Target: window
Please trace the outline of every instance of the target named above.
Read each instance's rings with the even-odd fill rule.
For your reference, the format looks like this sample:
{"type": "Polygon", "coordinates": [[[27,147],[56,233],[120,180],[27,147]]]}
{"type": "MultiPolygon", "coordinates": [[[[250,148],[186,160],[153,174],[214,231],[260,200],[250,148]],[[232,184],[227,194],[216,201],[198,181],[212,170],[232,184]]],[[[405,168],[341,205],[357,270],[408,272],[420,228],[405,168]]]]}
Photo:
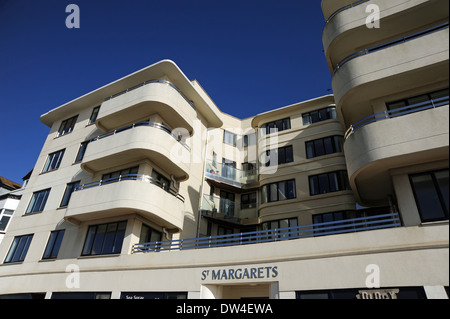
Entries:
{"type": "Polygon", "coordinates": [[[395,116],[403,115],[410,112],[415,110],[419,111],[423,110],[422,107],[432,106],[437,107],[445,105],[448,105],[449,93],[449,88],[445,89],[405,99],[386,103],[387,109],[394,112],[391,114],[395,116]],[[398,109],[402,109],[398,111],[394,111],[398,109]]]}
{"type": "Polygon", "coordinates": [[[104,181],[108,179],[114,179],[109,182],[115,182],[118,181],[113,178],[119,178],[117,177],[121,176],[133,174],[137,174],[138,172],[138,166],[136,166],[134,167],[128,168],[116,171],[102,175],[102,180],[104,181]]]}
{"type": "Polygon", "coordinates": [[[52,171],[58,169],[61,163],[65,150],[66,149],[64,149],[50,154],[49,155],[45,164],[42,172],[44,173],[50,171],[52,171]]]}
{"type": "Polygon", "coordinates": [[[161,232],[157,231],[150,227],[144,224],[142,224],[139,243],[143,243],[158,242],[162,240],[162,236],[161,232]]]}
{"type": "Polygon", "coordinates": [[[29,234],[31,235],[17,236],[15,237],[8,253],[4,262],[5,263],[21,262],[24,261],[26,255],[32,239],[33,238],[33,234],[29,234]]]}
{"type": "Polygon", "coordinates": [[[411,174],[410,179],[416,202],[422,222],[427,222],[443,220],[449,220],[449,169],[412,175],[411,174]]]}
{"type": "Polygon", "coordinates": [[[223,140],[224,143],[234,146],[236,146],[237,136],[236,134],[231,133],[227,131],[224,131],[223,140]]]}
{"type": "Polygon", "coordinates": [[[311,176],[309,177],[310,193],[311,196],[339,191],[346,190],[350,189],[348,181],[347,172],[345,171],[338,171],[311,176]]]}
{"type": "Polygon", "coordinates": [[[293,154],[293,147],[291,146],[288,146],[280,148],[266,151],[266,161],[265,166],[267,167],[277,165],[274,161],[271,161],[271,155],[278,159],[278,165],[289,163],[294,161],[293,154]]]}
{"type": "Polygon", "coordinates": [[[333,136],[306,142],[306,153],[308,159],[321,156],[335,153],[342,152],[343,138],[342,136],[333,136]]]}
{"type": "Polygon", "coordinates": [[[56,259],[61,245],[62,240],[64,236],[65,230],[59,230],[55,231],[52,231],[51,233],[43,256],[42,259],[56,259]]]}
{"type": "Polygon", "coordinates": [[[223,214],[227,216],[234,216],[235,200],[235,195],[236,194],[221,190],[220,193],[219,213],[223,214]]]}
{"type": "Polygon", "coordinates": [[[43,211],[48,197],[50,192],[50,189],[46,189],[41,191],[35,192],[33,194],[31,200],[26,211],[26,214],[43,211]]]}
{"type": "Polygon", "coordinates": [[[82,161],[89,141],[84,141],[86,142],[82,142],[79,148],[75,161],[75,163],[78,163],[82,161]]]}
{"type": "Polygon", "coordinates": [[[161,174],[155,170],[153,170],[152,173],[152,179],[154,183],[167,191],[170,189],[170,183],[169,179],[168,179],[161,174]]]}
{"type": "Polygon", "coordinates": [[[89,227],[86,238],[82,253],[83,256],[92,255],[118,254],[121,252],[126,226],[127,221],[118,222],[105,224],[95,225],[89,227]]]}
{"type": "Polygon", "coordinates": [[[3,210],[4,211],[0,210],[0,232],[6,232],[8,224],[14,213],[14,211],[12,210],[5,209],[3,210]]]}
{"type": "Polygon", "coordinates": [[[289,180],[287,181],[282,181],[274,183],[269,184],[262,186],[262,203],[271,202],[281,201],[296,198],[296,191],[295,180],[289,180]]]}
{"type": "Polygon", "coordinates": [[[77,182],[68,183],[66,187],[66,189],[64,193],[63,198],[61,202],[60,207],[64,207],[68,205],[70,198],[76,187],[77,187],[80,185],[80,181],[75,181],[77,182]]]}
{"type": "Polygon", "coordinates": [[[290,129],[291,125],[290,118],[284,118],[286,119],[282,119],[275,121],[267,123],[261,126],[261,132],[264,136],[265,133],[267,135],[275,132],[279,132],[290,129]]]}
{"type": "Polygon", "coordinates": [[[64,120],[61,124],[57,135],[58,137],[69,133],[72,132],[76,122],[78,115],[74,116],[74,117],[64,120]]]}
{"type": "Polygon", "coordinates": [[[255,208],[257,203],[257,193],[255,192],[252,193],[244,194],[241,195],[241,209],[248,209],[255,208]]]}
{"type": "Polygon", "coordinates": [[[242,163],[242,177],[245,177],[255,175],[257,174],[256,167],[256,163],[251,163],[245,162],[247,163],[242,163]]]}
{"type": "Polygon", "coordinates": [[[251,145],[256,145],[256,135],[255,133],[251,133],[253,134],[244,135],[243,140],[243,146],[246,147],[250,146],[251,145]]]}
{"type": "Polygon", "coordinates": [[[302,114],[303,121],[303,125],[307,125],[323,121],[330,119],[336,119],[337,115],[335,107],[328,107],[326,108],[302,114]]]}
{"type": "Polygon", "coordinates": [[[93,124],[96,120],[99,112],[100,106],[98,106],[94,108],[92,112],[90,117],[88,125],[89,124],[93,124]]]}
{"type": "Polygon", "coordinates": [[[271,221],[263,223],[262,224],[262,230],[267,230],[265,231],[273,230],[277,230],[277,232],[268,232],[268,238],[274,239],[275,237],[282,238],[287,238],[297,235],[295,234],[296,233],[288,234],[290,230],[286,230],[285,228],[296,227],[298,226],[298,222],[297,218],[291,218],[287,219],[284,219],[271,221]],[[279,230],[279,229],[283,229],[284,230],[279,230]]]}

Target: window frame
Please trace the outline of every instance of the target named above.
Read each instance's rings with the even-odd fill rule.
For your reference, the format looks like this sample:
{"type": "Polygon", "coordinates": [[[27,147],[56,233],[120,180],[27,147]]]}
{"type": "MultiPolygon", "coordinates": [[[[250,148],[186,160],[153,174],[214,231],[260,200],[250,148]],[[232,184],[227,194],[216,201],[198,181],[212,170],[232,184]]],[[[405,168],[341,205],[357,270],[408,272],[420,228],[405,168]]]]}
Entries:
{"type": "Polygon", "coordinates": [[[261,131],[262,135],[268,135],[272,133],[270,129],[274,129],[278,130],[276,132],[278,133],[292,128],[291,123],[291,117],[286,117],[288,118],[284,118],[266,123],[261,126],[261,131]]]}
{"type": "Polygon", "coordinates": [[[257,192],[251,192],[249,193],[241,194],[241,210],[246,209],[252,209],[257,207],[257,192]]]}
{"type": "Polygon", "coordinates": [[[79,115],[76,115],[72,117],[62,121],[60,126],[58,130],[57,137],[59,137],[68,134],[72,132],[74,128],[79,115]]]}
{"type": "Polygon", "coordinates": [[[261,187],[262,197],[262,203],[269,203],[283,201],[287,200],[296,199],[296,184],[295,179],[288,179],[290,180],[285,180],[272,183],[266,184],[261,187]],[[266,198],[264,197],[264,193],[268,197],[266,198]],[[281,198],[280,195],[283,195],[284,198],[281,198]],[[281,186],[284,184],[284,187],[281,186]],[[275,198],[272,197],[277,197],[275,198]]]}
{"type": "Polygon", "coordinates": [[[230,132],[226,130],[224,130],[223,139],[223,143],[234,146],[235,148],[237,145],[237,134],[230,132]],[[231,137],[231,142],[230,140],[231,137]]]}
{"type": "Polygon", "coordinates": [[[49,196],[51,188],[46,189],[34,192],[33,193],[27,208],[25,212],[25,215],[41,212],[45,209],[45,206],[49,196]],[[41,201],[38,208],[43,208],[41,209],[35,210],[36,200],[36,196],[39,196],[42,192],[44,197],[41,201]]]}
{"type": "Polygon", "coordinates": [[[419,213],[420,218],[423,223],[439,221],[444,221],[449,219],[448,203],[445,202],[445,198],[448,198],[448,194],[444,194],[441,186],[437,178],[436,179],[436,174],[441,172],[450,171],[447,169],[442,169],[440,170],[432,171],[413,174],[409,175],[410,183],[417,209],[419,213]],[[425,216],[425,212],[423,212],[419,204],[421,200],[418,193],[417,187],[415,187],[413,179],[420,176],[431,176],[431,181],[434,187],[433,191],[434,190],[436,194],[443,213],[441,217],[427,218],[425,216]]]}
{"type": "Polygon", "coordinates": [[[45,173],[57,170],[60,166],[66,149],[62,149],[55,152],[49,154],[43,168],[41,173],[45,173]]]}
{"type": "Polygon", "coordinates": [[[78,163],[82,162],[83,159],[88,145],[90,141],[89,140],[81,143],[80,144],[76,157],[74,163],[78,163]]]}
{"type": "Polygon", "coordinates": [[[0,233],[6,233],[7,230],[15,211],[10,209],[2,208],[4,209],[0,209],[0,233]],[[4,220],[6,220],[6,222],[1,222],[4,220]],[[4,226],[4,227],[2,226],[3,224],[4,226]],[[6,219],[7,217],[7,221],[6,219]],[[1,229],[2,228],[4,229],[1,229]]]}
{"type": "Polygon", "coordinates": [[[64,193],[59,207],[61,208],[63,207],[67,207],[70,201],[71,196],[73,192],[74,192],[76,187],[80,185],[81,181],[74,181],[76,182],[67,183],[66,188],[64,193]],[[67,196],[67,200],[66,198],[67,196]],[[68,193],[69,192],[71,193],[68,193]]]}
{"type": "Polygon", "coordinates": [[[9,250],[5,258],[4,263],[5,264],[12,263],[16,263],[23,262],[25,259],[28,252],[29,247],[33,238],[34,234],[26,234],[28,235],[15,236],[12,242],[9,250]],[[19,258],[15,258],[18,251],[19,253],[17,257],[19,258]],[[22,243],[22,239],[26,241],[22,243]]]}
{"type": "Polygon", "coordinates": [[[57,259],[63,238],[65,233],[65,229],[60,229],[62,230],[56,230],[51,232],[45,249],[42,257],[41,260],[57,259]]]}
{"type": "Polygon", "coordinates": [[[309,125],[328,120],[337,118],[337,114],[336,107],[335,106],[331,106],[324,108],[316,110],[315,110],[305,113],[302,114],[302,120],[303,126],[309,125]]]}
{"type": "Polygon", "coordinates": [[[99,224],[91,225],[88,227],[86,235],[81,254],[81,256],[90,256],[109,255],[113,255],[120,254],[123,247],[123,243],[125,236],[127,225],[127,221],[121,221],[99,224]],[[116,224],[116,228],[114,232],[114,237],[112,240],[112,252],[104,252],[105,244],[107,240],[108,232],[108,226],[116,224]],[[113,249],[116,242],[118,233],[120,234],[119,239],[121,242],[119,248],[113,249]],[[97,240],[101,241],[100,252],[94,252],[95,247],[97,243],[97,240]],[[99,232],[99,227],[104,227],[104,231],[99,232]],[[119,228],[121,225],[124,230],[119,233],[119,228]]]}
{"type": "Polygon", "coordinates": [[[350,187],[348,179],[347,171],[341,170],[329,172],[308,176],[310,196],[314,196],[332,193],[342,191],[350,190],[350,187]],[[333,175],[335,175],[334,181],[337,183],[333,185],[332,180],[333,175]],[[335,188],[333,186],[337,186],[335,188]]]}
{"type": "Polygon", "coordinates": [[[91,113],[89,120],[88,125],[94,124],[98,116],[100,108],[101,105],[94,107],[91,113]]]}
{"type": "Polygon", "coordinates": [[[306,158],[309,159],[332,154],[341,153],[343,152],[343,146],[344,140],[343,136],[339,135],[332,135],[334,136],[329,136],[305,142],[306,158]],[[327,148],[327,140],[330,140],[330,144],[327,148]],[[322,149],[323,151],[322,153],[318,150],[322,149]],[[331,146],[331,150],[329,149],[331,146]]]}

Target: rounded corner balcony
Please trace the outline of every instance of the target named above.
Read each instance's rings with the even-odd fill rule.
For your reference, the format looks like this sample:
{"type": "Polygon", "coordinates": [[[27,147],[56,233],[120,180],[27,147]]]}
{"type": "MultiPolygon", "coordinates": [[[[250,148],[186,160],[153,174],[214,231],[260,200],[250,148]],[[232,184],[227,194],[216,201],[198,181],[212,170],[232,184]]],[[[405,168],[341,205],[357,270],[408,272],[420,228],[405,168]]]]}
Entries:
{"type": "Polygon", "coordinates": [[[174,128],[183,128],[187,130],[192,137],[193,131],[193,124],[197,116],[196,106],[183,94],[183,92],[170,82],[162,79],[157,79],[144,82],[128,89],[115,94],[105,99],[101,106],[96,122],[96,126],[104,132],[111,131],[128,123],[133,122],[151,115],[157,113],[167,120],[169,125],[174,128]]]}
{"type": "Polygon", "coordinates": [[[351,125],[345,136],[344,151],[346,155],[347,166],[349,178],[352,189],[356,190],[355,195],[359,202],[368,205],[381,203],[387,200],[388,194],[393,192],[390,179],[390,170],[400,167],[448,159],[449,123],[449,96],[420,103],[368,116],[351,125]]]}
{"type": "MultiPolygon", "coordinates": [[[[440,77],[448,79],[448,69],[444,65],[448,65],[449,53],[449,22],[385,43],[353,53],[340,61],[335,68],[332,83],[338,109],[342,106],[343,97],[352,95],[352,99],[358,98],[358,92],[364,95],[369,94],[361,88],[370,84],[370,97],[387,95],[393,87],[397,89],[398,83],[406,83],[407,87],[413,87],[423,80],[418,73],[422,70],[429,70],[433,68],[438,73],[428,72],[428,74],[434,74],[434,78],[440,77]]],[[[351,114],[351,109],[346,111],[351,114]]],[[[347,105],[352,104],[346,101],[347,105]]]]}
{"type": "Polygon", "coordinates": [[[130,125],[91,139],[87,147],[81,166],[82,169],[93,175],[97,172],[132,162],[143,160],[149,160],[171,175],[179,182],[185,181],[189,178],[190,162],[190,148],[176,136],[166,127],[159,123],[145,121],[130,125]]]}
{"type": "Polygon", "coordinates": [[[113,178],[98,181],[78,186],[72,194],[64,219],[75,224],[93,220],[137,213],[172,232],[178,232],[182,231],[184,219],[184,197],[173,190],[166,188],[157,181],[146,175],[129,174],[113,178]]]}

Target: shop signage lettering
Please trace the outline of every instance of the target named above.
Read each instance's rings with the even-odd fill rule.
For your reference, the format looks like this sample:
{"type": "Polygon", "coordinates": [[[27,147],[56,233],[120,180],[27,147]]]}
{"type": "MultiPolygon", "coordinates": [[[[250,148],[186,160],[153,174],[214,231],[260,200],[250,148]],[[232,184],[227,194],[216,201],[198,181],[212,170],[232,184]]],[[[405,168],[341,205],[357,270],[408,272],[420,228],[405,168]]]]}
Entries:
{"type": "Polygon", "coordinates": [[[203,270],[201,280],[203,281],[208,279],[211,280],[233,280],[256,279],[267,279],[274,278],[278,277],[278,266],[270,266],[268,267],[240,268],[220,269],[207,270],[203,270]]]}
{"type": "Polygon", "coordinates": [[[397,299],[397,294],[399,293],[399,289],[383,289],[381,290],[360,290],[358,296],[357,294],[357,299],[397,299]]]}

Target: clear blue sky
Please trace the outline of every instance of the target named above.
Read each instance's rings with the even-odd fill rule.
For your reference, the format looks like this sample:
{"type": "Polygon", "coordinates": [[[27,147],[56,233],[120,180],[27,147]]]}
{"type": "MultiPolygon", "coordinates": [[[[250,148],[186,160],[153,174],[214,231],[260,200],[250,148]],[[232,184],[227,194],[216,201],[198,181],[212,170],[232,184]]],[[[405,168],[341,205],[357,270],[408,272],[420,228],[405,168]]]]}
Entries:
{"type": "Polygon", "coordinates": [[[50,129],[39,121],[40,115],[71,100],[131,73],[163,59],[172,59],[190,79],[197,79],[222,111],[240,118],[244,118],[269,110],[331,93],[331,79],[325,60],[321,39],[324,21],[319,0],[126,0],[0,0],[0,104],[1,140],[0,175],[17,182],[33,168],[50,129]],[[66,29],[66,6],[73,3],[80,7],[80,29],[66,29]]]}

